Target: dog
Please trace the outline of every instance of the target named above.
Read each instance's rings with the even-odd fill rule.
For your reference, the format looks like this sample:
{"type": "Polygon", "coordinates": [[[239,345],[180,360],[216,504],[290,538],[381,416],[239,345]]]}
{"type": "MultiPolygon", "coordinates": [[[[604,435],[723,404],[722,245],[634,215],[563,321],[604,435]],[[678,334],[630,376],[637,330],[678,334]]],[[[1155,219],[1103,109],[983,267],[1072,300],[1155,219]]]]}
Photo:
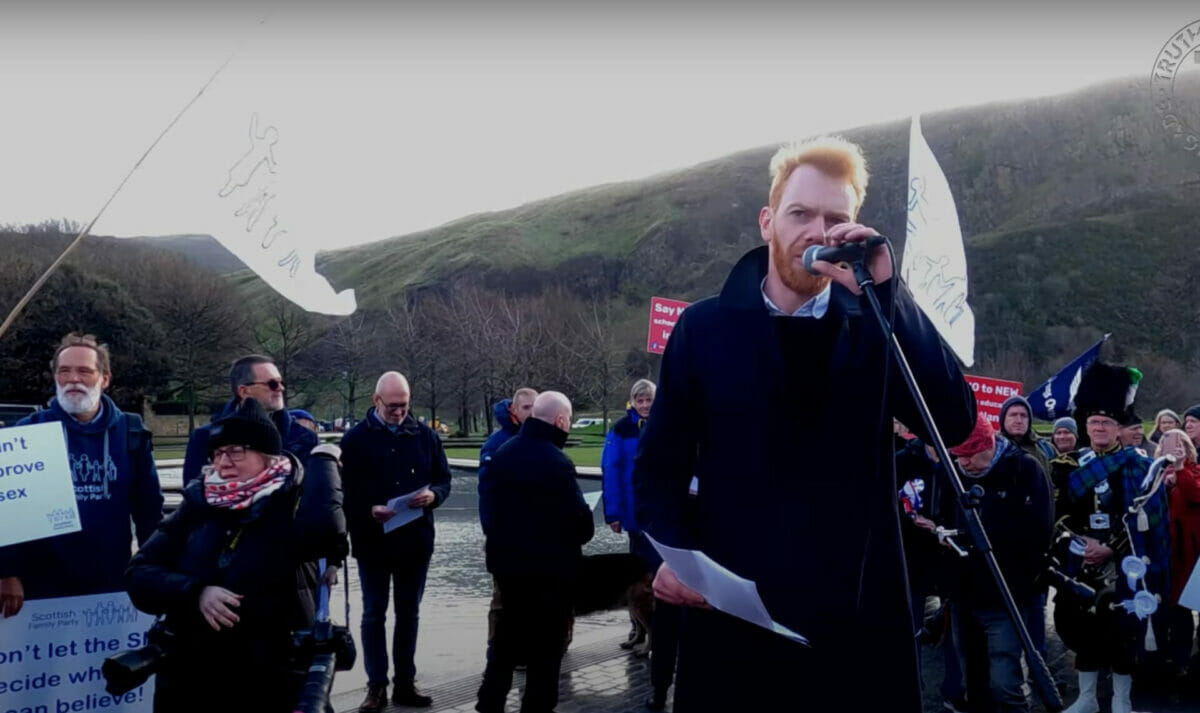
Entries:
{"type": "Polygon", "coordinates": [[[616,553],[585,556],[581,565],[574,598],[574,610],[576,616],[602,611],[627,608],[636,629],[636,635],[621,648],[631,648],[635,657],[644,657],[649,654],[651,645],[650,620],[653,611],[654,599],[652,588],[653,574],[640,557],[627,553],[616,553]]]}

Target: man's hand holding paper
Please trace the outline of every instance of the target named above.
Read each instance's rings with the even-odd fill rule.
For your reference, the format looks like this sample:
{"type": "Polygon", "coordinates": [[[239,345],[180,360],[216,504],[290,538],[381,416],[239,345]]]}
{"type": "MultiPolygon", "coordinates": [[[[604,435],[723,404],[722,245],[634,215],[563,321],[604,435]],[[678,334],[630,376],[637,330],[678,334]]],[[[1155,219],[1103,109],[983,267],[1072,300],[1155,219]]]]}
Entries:
{"type": "Polygon", "coordinates": [[[707,608],[712,608],[703,597],[696,591],[681,583],[666,562],[662,562],[653,581],[653,590],[655,597],[671,604],[707,608]]]}
{"type": "Polygon", "coordinates": [[[647,534],[648,539],[665,562],[655,580],[655,594],[663,593],[675,597],[675,601],[661,597],[670,603],[713,608],[774,632],[798,643],[809,644],[805,637],[779,624],[772,619],[760,597],[754,582],[739,576],[713,560],[701,551],[675,548],[661,544],[647,534]]]}
{"type": "Polygon", "coordinates": [[[422,517],[426,506],[433,503],[435,496],[429,488],[425,486],[415,491],[393,498],[387,502],[386,508],[394,513],[390,518],[383,522],[383,529],[385,533],[389,533],[422,517]]]}

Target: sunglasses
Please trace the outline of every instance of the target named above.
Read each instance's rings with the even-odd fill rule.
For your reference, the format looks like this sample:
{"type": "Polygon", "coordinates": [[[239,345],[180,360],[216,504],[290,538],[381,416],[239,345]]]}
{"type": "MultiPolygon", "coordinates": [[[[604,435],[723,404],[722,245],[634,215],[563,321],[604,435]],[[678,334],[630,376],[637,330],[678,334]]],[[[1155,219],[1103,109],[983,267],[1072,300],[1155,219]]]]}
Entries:
{"type": "Polygon", "coordinates": [[[252,385],[265,385],[272,391],[282,391],[286,388],[283,381],[276,379],[271,379],[264,381],[257,381],[247,382],[243,384],[247,386],[252,385]]]}

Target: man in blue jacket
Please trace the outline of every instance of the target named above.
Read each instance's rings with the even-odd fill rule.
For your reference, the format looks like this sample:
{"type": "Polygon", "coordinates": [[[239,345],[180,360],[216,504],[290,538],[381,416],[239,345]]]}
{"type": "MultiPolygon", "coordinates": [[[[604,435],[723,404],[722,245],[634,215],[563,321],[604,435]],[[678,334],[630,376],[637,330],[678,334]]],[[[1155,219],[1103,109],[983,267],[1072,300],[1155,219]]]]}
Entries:
{"type": "MultiPolygon", "coordinates": [[[[284,450],[295,455],[302,463],[319,441],[315,432],[301,425],[285,407],[285,385],[277,367],[269,356],[251,354],[240,358],[233,362],[229,374],[229,379],[232,397],[219,414],[214,415],[213,421],[232,415],[244,399],[252,398],[258,401],[268,413],[283,439],[284,450]]],[[[202,468],[208,461],[208,441],[211,424],[197,428],[192,434],[187,444],[183,473],[184,485],[198,477],[202,468]]]]}
{"type": "Polygon", "coordinates": [[[393,704],[427,708],[433,701],[415,689],[415,658],[419,610],[434,544],[433,510],[448,499],[452,478],[439,435],[410,415],[411,391],[407,379],[397,372],[385,372],[379,379],[366,417],[345,434],[341,442],[343,471],[344,507],[353,555],[357,561],[363,599],[361,650],[367,677],[367,694],[359,709],[363,713],[377,713],[387,704],[388,654],[385,623],[390,589],[394,584],[395,625],[392,648],[394,671],[393,704]],[[392,499],[415,492],[413,496],[397,507],[424,510],[416,520],[386,532],[383,525],[399,512],[388,504],[392,499]]]}
{"type": "MultiPolygon", "coordinates": [[[[499,426],[497,430],[489,436],[481,448],[477,473],[477,492],[482,500],[485,496],[485,492],[489,484],[487,474],[491,460],[500,447],[517,434],[521,426],[530,415],[537,392],[533,388],[524,387],[516,390],[511,399],[503,399],[494,405],[494,416],[499,426]]],[[[488,643],[492,643],[501,603],[498,588],[493,580],[493,589],[488,615],[488,643]]],[[[482,520],[484,513],[481,508],[480,515],[482,520]]]]}
{"type": "Polygon", "coordinates": [[[531,388],[523,387],[516,390],[511,399],[503,399],[495,404],[493,416],[500,427],[487,438],[480,451],[478,476],[480,489],[485,488],[487,468],[498,449],[518,433],[521,426],[532,412],[533,404],[538,392],[531,388]]]}
{"type": "Polygon", "coordinates": [[[47,409],[23,418],[17,426],[50,422],[61,422],[66,439],[67,451],[82,528],[78,532],[0,548],[0,603],[8,616],[17,613],[24,599],[38,599],[124,591],[123,573],[132,555],[131,521],[140,545],[149,538],[162,518],[163,498],[152,454],[151,436],[137,415],[123,413],[104,392],[112,380],[108,347],[97,342],[95,336],[72,333],[63,338],[50,364],[57,392],[47,409]]]}

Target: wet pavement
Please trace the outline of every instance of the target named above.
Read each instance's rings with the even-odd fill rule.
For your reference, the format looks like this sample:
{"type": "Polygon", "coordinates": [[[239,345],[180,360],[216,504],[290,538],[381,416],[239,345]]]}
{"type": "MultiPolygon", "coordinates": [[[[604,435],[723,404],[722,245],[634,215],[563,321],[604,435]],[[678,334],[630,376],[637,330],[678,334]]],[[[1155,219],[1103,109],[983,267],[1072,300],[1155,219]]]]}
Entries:
{"type": "MultiPolygon", "coordinates": [[[[435,511],[435,546],[421,609],[416,661],[418,687],[434,696],[439,711],[447,691],[462,688],[464,679],[476,681],[470,688],[470,702],[473,706],[476,683],[484,668],[488,610],[493,582],[484,565],[483,538],[478,519],[475,474],[457,470],[453,472],[451,497],[435,511]]],[[[573,643],[563,668],[592,662],[597,644],[606,652],[626,654],[615,645],[623,640],[629,629],[628,613],[623,610],[585,616],[576,620],[573,643]]],[[[353,670],[336,675],[334,690],[336,711],[354,710],[364,694],[366,677],[360,660],[353,670]]],[[[596,513],[596,536],[584,548],[585,554],[628,551],[626,536],[613,534],[596,513]]],[[[358,639],[362,603],[352,559],[350,570],[351,610],[351,630],[358,639]]],[[[344,620],[344,586],[339,586],[332,600],[333,618],[340,623],[344,620]]],[[[586,492],[600,489],[600,480],[580,479],[580,487],[586,492]]],[[[394,619],[389,607],[388,627],[389,637],[394,619]]],[[[458,699],[456,694],[444,703],[458,699]]]]}

